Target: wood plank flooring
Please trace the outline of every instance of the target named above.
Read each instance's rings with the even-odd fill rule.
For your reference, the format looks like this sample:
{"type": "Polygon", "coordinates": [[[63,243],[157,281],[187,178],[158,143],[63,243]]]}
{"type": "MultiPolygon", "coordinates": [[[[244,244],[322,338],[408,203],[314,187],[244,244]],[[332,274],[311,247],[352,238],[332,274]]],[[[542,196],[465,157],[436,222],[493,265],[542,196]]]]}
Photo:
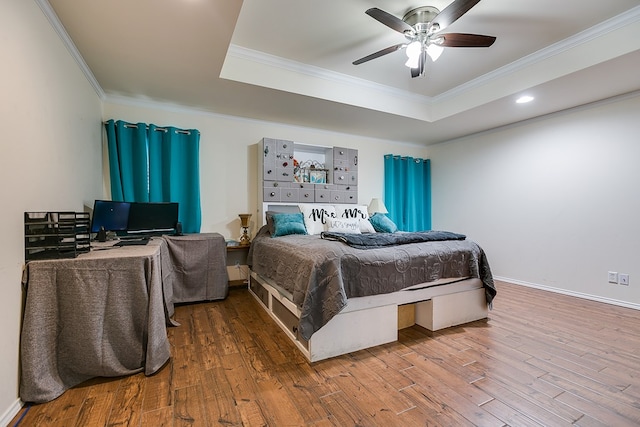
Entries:
{"type": "Polygon", "coordinates": [[[178,306],[175,317],[181,326],[169,330],[173,358],[154,376],[137,375],[121,378],[92,380],[66,392],[53,402],[23,407],[11,425],[30,426],[473,426],[640,426],[640,315],[638,311],[498,282],[498,295],[488,319],[433,333],[416,326],[400,331],[400,341],[309,365],[245,289],[232,289],[226,301],[178,306]]]}

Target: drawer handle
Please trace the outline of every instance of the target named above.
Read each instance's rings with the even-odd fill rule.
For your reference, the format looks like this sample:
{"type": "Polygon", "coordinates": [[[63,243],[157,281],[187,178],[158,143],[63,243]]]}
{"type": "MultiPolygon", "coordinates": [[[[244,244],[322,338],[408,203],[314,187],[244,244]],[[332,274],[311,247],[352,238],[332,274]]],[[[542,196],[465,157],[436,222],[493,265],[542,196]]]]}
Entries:
{"type": "Polygon", "coordinates": [[[292,197],[292,193],[290,192],[288,192],[287,195],[287,197],[292,197]]]}
{"type": "Polygon", "coordinates": [[[279,185],[279,183],[278,182],[274,182],[273,185],[274,187],[278,187],[279,185]]]}
{"type": "Polygon", "coordinates": [[[283,167],[287,167],[288,166],[288,162],[283,162],[283,167]]]}
{"type": "Polygon", "coordinates": [[[264,154],[266,158],[269,152],[269,148],[267,145],[264,150],[264,154]]]}
{"type": "Polygon", "coordinates": [[[287,144],[283,144],[283,148],[286,149],[287,148],[287,144]]]}
{"type": "Polygon", "coordinates": [[[297,326],[293,326],[292,328],[292,332],[297,334],[298,330],[298,327],[297,326]]]}
{"type": "Polygon", "coordinates": [[[344,155],[344,151],[340,151],[339,153],[340,155],[344,155]]]}
{"type": "Polygon", "coordinates": [[[276,193],[275,192],[271,192],[270,195],[271,197],[275,197],[276,193]]]}
{"type": "Polygon", "coordinates": [[[307,194],[306,192],[304,195],[305,198],[308,198],[309,196],[308,192],[307,194]]]}
{"type": "Polygon", "coordinates": [[[267,174],[271,174],[272,172],[272,170],[268,170],[267,173],[267,174]]]}
{"type": "Polygon", "coordinates": [[[357,167],[358,163],[358,156],[356,156],[358,155],[354,156],[354,165],[356,165],[357,167]]]}
{"type": "Polygon", "coordinates": [[[324,194],[322,194],[321,193],[320,198],[324,198],[324,194]]]}

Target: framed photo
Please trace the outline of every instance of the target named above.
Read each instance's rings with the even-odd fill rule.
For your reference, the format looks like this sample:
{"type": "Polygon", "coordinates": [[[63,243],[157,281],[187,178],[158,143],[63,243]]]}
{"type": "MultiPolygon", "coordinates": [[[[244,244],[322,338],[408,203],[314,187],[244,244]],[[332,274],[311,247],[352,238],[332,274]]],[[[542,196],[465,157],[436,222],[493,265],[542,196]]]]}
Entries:
{"type": "Polygon", "coordinates": [[[323,184],[327,182],[327,170],[310,169],[309,172],[309,182],[312,183],[318,183],[323,184]]]}

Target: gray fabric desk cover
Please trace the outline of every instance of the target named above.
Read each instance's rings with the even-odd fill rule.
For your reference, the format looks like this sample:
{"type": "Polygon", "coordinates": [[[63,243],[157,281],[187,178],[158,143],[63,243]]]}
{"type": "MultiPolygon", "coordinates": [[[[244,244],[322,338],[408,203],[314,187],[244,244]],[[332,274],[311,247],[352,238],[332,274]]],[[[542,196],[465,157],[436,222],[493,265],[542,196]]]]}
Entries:
{"type": "Polygon", "coordinates": [[[173,294],[170,300],[175,303],[225,299],[228,293],[228,276],[226,266],[226,243],[224,237],[218,233],[201,233],[178,236],[162,236],[167,243],[166,252],[169,262],[163,264],[163,274],[165,282],[171,281],[173,294]]]}
{"type": "MultiPolygon", "coordinates": [[[[88,379],[99,376],[111,377],[131,374],[144,371],[148,376],[161,368],[170,358],[170,350],[166,329],[166,308],[163,302],[163,289],[161,248],[167,245],[163,239],[155,238],[145,246],[131,246],[92,251],[74,258],[29,262],[25,270],[26,300],[21,340],[21,355],[22,371],[19,395],[24,402],[44,402],[56,398],[66,390],[88,379]]],[[[165,289],[172,284],[165,282],[165,289]]]]}

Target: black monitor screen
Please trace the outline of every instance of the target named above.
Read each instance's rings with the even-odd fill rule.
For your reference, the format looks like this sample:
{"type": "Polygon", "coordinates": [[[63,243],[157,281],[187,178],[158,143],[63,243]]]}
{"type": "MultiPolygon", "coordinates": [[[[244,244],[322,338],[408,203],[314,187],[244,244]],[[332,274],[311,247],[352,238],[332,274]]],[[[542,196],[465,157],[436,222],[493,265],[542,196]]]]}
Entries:
{"type": "Polygon", "coordinates": [[[133,233],[159,233],[170,232],[174,230],[178,221],[178,203],[151,203],[133,202],[129,211],[128,232],[133,233]]]}
{"type": "Polygon", "coordinates": [[[121,202],[102,200],[95,200],[93,210],[91,230],[92,233],[98,233],[102,227],[106,231],[126,231],[128,226],[128,221],[130,209],[130,203],[126,202],[121,202]]]}

